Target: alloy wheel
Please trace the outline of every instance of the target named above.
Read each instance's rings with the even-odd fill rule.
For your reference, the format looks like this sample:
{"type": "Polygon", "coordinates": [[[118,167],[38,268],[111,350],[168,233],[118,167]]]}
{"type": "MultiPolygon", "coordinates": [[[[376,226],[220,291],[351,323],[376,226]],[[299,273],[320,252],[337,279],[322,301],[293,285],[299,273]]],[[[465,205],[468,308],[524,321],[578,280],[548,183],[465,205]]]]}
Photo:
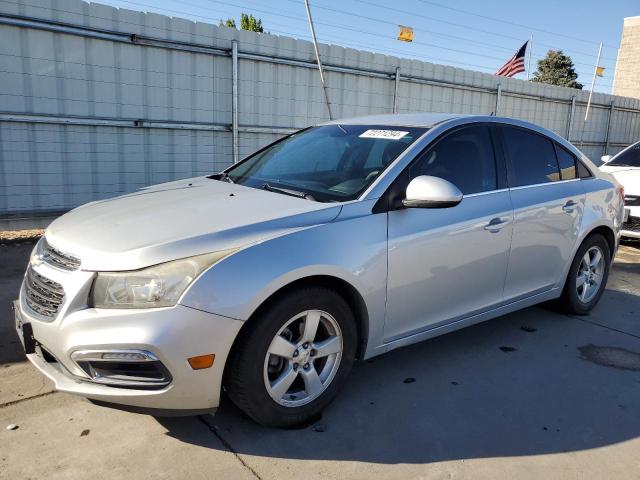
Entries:
{"type": "Polygon", "coordinates": [[[579,300],[583,303],[589,303],[597,294],[601,287],[604,278],[605,262],[602,250],[597,246],[593,246],[585,252],[577,271],[576,286],[577,293],[579,300]]]}
{"type": "Polygon", "coordinates": [[[273,400],[282,406],[293,407],[305,405],[319,397],[328,387],[338,371],[343,350],[343,338],[339,325],[332,315],[322,310],[309,310],[300,313],[289,319],[271,341],[264,361],[264,380],[267,391],[273,400]]]}

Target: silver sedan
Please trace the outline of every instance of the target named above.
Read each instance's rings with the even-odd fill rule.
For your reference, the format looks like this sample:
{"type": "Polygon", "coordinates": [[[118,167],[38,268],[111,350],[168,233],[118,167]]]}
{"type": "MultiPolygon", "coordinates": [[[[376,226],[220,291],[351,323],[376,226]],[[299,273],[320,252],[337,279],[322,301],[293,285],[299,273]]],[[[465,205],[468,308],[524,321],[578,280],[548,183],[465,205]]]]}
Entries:
{"type": "Polygon", "coordinates": [[[217,409],[222,389],[245,413],[263,425],[287,427],[307,420],[324,408],[344,385],[355,359],[364,359],[548,300],[572,314],[587,314],[602,296],[624,218],[621,186],[563,138],[538,126],[506,118],[436,114],[377,115],[331,122],[296,132],[266,147],[221,173],[145,188],[131,194],[82,206],[55,220],[34,249],[15,308],[16,327],[29,359],[63,391],[81,395],[97,403],[159,414],[190,414],[217,409]]]}

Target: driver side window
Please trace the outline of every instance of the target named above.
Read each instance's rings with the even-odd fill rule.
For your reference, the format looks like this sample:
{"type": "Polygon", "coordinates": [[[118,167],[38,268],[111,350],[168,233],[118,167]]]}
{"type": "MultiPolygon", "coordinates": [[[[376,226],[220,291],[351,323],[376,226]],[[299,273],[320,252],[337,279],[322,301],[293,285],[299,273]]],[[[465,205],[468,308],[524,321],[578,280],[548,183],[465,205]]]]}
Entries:
{"type": "Polygon", "coordinates": [[[409,168],[409,180],[421,175],[428,175],[442,178],[449,181],[458,187],[464,195],[488,191],[497,189],[497,176],[495,156],[489,128],[485,126],[474,126],[455,131],[439,141],[433,146],[428,148],[409,168]]]}

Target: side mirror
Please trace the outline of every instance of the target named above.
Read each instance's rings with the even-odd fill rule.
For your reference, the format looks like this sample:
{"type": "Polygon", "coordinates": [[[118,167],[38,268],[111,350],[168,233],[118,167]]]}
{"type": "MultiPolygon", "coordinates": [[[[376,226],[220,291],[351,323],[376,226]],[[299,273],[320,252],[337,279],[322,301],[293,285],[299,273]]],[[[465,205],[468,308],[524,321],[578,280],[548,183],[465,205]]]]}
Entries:
{"type": "Polygon", "coordinates": [[[601,161],[604,163],[605,163],[609,162],[612,158],[612,155],[604,155],[601,157],[601,161]]]}
{"type": "Polygon", "coordinates": [[[406,192],[406,196],[402,203],[405,207],[414,208],[443,208],[452,207],[460,203],[463,198],[463,194],[457,187],[447,180],[437,177],[424,175],[414,178],[407,187],[406,192]]]}

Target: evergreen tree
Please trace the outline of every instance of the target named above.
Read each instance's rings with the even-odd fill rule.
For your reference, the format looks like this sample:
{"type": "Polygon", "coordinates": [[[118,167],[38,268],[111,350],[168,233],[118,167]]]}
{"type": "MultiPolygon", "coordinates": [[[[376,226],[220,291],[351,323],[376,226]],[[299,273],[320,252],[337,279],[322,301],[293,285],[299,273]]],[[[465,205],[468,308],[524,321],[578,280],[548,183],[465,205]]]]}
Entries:
{"type": "Polygon", "coordinates": [[[224,26],[230,28],[236,28],[236,24],[234,19],[230,18],[229,17],[226,21],[220,20],[219,26],[224,26]]]}
{"type": "Polygon", "coordinates": [[[538,61],[538,69],[533,75],[532,81],[554,85],[578,89],[582,89],[583,85],[576,81],[578,75],[576,74],[573,62],[569,56],[564,54],[561,50],[549,50],[545,58],[538,61]]]}
{"type": "Polygon", "coordinates": [[[260,33],[264,32],[261,19],[257,19],[252,15],[250,15],[243,13],[241,15],[241,29],[260,33]]]}
{"type": "MultiPolygon", "coordinates": [[[[249,14],[241,13],[240,25],[242,30],[252,31],[255,32],[262,33],[264,32],[261,19],[255,17],[249,14]]],[[[220,20],[219,26],[223,26],[231,28],[237,28],[235,20],[229,17],[226,21],[220,20]]]]}

